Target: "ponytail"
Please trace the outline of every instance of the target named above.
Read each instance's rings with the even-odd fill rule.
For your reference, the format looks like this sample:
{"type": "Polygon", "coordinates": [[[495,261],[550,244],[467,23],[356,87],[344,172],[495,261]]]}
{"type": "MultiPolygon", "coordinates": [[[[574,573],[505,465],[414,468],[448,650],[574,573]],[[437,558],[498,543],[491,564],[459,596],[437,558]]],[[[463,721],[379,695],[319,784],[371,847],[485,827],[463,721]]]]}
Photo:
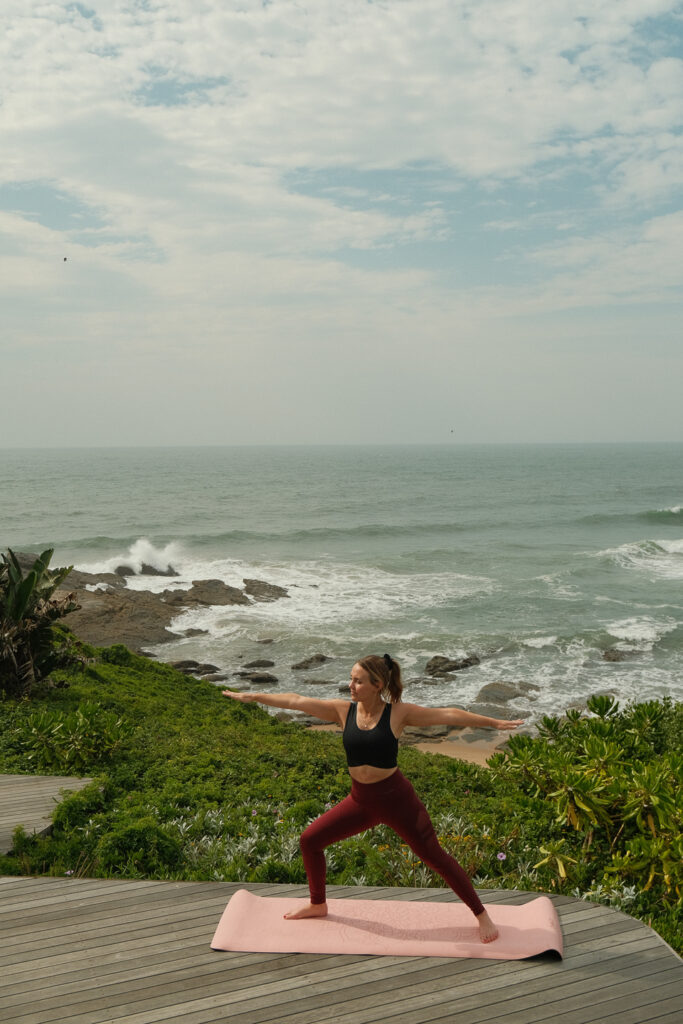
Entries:
{"type": "Polygon", "coordinates": [[[391,703],[397,703],[401,701],[403,688],[400,665],[390,655],[386,654],[382,657],[375,655],[370,655],[358,660],[357,664],[367,671],[371,681],[380,687],[382,696],[391,703]]]}

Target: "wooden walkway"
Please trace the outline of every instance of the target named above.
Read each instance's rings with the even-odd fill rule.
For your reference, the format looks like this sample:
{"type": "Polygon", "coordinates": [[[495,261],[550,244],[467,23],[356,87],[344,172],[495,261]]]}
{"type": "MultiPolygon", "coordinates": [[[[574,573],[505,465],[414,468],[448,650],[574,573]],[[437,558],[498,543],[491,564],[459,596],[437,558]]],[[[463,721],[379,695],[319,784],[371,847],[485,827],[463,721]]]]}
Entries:
{"type": "MultiPolygon", "coordinates": [[[[681,1024],[683,1005],[683,961],[645,925],[613,910],[562,896],[553,897],[564,932],[565,960],[541,957],[526,961],[509,961],[304,954],[248,954],[211,951],[209,944],[226,902],[240,884],[0,877],[0,1019],[8,1024],[199,1024],[222,1022],[237,1024],[452,1024],[681,1024]]],[[[454,900],[449,889],[331,888],[334,898],[454,900]]],[[[251,891],[271,895],[306,896],[302,886],[247,885],[251,891]]],[[[524,902],[530,894],[497,891],[484,894],[489,902],[524,902]]]]}
{"type": "Polygon", "coordinates": [[[50,819],[56,804],[61,798],[63,789],[79,790],[93,780],[89,778],[83,778],[56,776],[10,775],[0,774],[0,853],[7,853],[12,847],[12,834],[17,825],[22,825],[30,833],[41,833],[50,827],[50,819]]]}

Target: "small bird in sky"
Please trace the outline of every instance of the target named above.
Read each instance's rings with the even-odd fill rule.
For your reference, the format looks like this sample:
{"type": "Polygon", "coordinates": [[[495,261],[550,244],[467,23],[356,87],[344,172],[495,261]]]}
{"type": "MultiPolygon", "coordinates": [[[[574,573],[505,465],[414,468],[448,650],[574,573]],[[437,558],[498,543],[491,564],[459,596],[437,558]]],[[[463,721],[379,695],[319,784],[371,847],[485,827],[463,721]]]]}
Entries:
{"type": "Polygon", "coordinates": [[[64,257],[63,260],[65,262],[67,262],[67,257],[64,257]]]}

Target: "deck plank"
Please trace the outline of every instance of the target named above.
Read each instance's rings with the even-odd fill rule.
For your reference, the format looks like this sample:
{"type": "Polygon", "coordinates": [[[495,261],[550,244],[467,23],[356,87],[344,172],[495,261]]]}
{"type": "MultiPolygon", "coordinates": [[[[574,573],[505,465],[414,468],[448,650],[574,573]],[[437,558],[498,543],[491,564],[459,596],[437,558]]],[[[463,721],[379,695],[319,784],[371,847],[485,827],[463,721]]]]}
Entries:
{"type": "MultiPolygon", "coordinates": [[[[563,896],[551,896],[562,922],[566,951],[563,962],[544,957],[523,961],[269,953],[263,954],[213,952],[208,945],[229,896],[242,886],[263,895],[303,896],[306,887],[269,884],[161,882],[70,878],[1,878],[0,883],[0,1016],[17,1024],[207,1024],[228,1020],[234,1024],[440,1024],[581,1024],[612,1019],[611,1024],[670,1024],[674,1008],[683,1004],[683,961],[647,926],[609,908],[563,896]]],[[[451,890],[337,886],[330,894],[333,898],[453,901],[451,890]]],[[[485,902],[521,903],[537,895],[504,890],[482,893],[485,902]]]]}
{"type": "Polygon", "coordinates": [[[91,778],[82,778],[62,776],[45,776],[0,774],[0,853],[5,854],[12,849],[12,835],[15,828],[21,824],[29,834],[45,832],[50,826],[50,819],[56,805],[63,797],[62,790],[77,791],[83,788],[91,782],[91,778]]]}

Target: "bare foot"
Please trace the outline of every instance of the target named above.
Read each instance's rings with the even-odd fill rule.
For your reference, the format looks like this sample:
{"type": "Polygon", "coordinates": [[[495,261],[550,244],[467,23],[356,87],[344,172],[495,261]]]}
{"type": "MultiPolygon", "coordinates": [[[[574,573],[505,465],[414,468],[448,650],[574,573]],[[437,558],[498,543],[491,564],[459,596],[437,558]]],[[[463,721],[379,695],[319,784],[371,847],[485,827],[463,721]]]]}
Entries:
{"type": "Polygon", "coordinates": [[[293,920],[300,919],[322,917],[327,916],[328,912],[328,908],[326,903],[320,904],[310,904],[298,910],[289,912],[284,915],[285,919],[293,920]]]}
{"type": "Polygon", "coordinates": [[[483,943],[489,943],[493,941],[497,938],[499,933],[497,928],[490,918],[487,912],[485,911],[476,917],[479,924],[480,938],[483,943]]]}

